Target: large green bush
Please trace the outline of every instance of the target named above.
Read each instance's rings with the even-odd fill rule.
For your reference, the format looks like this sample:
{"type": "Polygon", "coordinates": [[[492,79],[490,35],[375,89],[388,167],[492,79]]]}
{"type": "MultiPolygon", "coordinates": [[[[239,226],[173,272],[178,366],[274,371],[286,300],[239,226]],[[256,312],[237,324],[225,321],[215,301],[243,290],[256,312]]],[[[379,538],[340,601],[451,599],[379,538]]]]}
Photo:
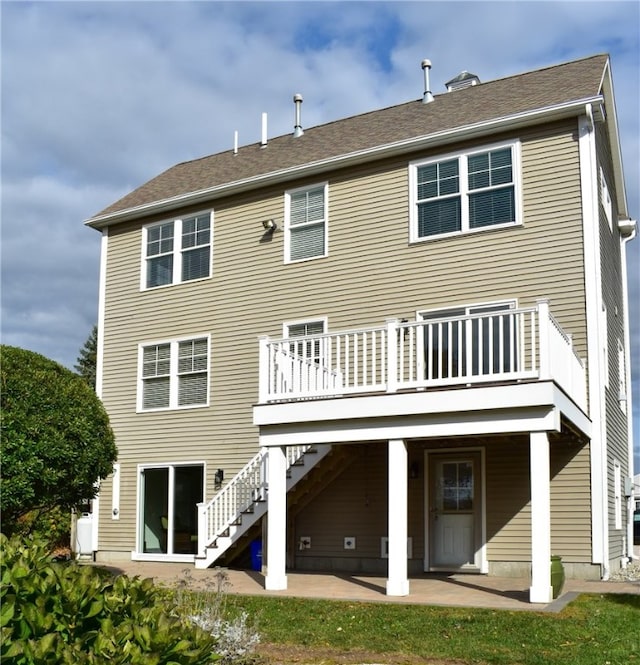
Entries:
{"type": "Polygon", "coordinates": [[[66,510],[96,495],[98,478],[109,476],[118,453],[105,409],[93,390],[85,380],[59,364],[31,351],[8,346],[1,346],[0,389],[0,418],[2,482],[1,503],[3,533],[10,534],[17,530],[20,518],[34,511],[42,512],[57,507],[66,510]]]}
{"type": "Polygon", "coordinates": [[[215,639],[188,619],[180,617],[166,596],[159,597],[150,580],[121,576],[114,579],[89,566],[52,563],[44,545],[30,541],[25,544],[16,538],[9,540],[0,535],[2,551],[0,598],[0,625],[1,634],[0,659],[3,665],[22,665],[53,663],[67,665],[95,665],[107,663],[115,665],[208,665],[217,660],[215,639]]]}

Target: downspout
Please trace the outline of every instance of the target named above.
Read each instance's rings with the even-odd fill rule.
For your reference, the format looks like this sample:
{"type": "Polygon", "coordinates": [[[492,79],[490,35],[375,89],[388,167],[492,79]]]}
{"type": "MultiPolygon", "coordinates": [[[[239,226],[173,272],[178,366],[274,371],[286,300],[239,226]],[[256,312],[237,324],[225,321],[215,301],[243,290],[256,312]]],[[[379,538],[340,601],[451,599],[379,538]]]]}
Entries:
{"type": "Polygon", "coordinates": [[[591,444],[591,477],[592,561],[601,565],[601,575],[604,580],[609,579],[608,469],[605,415],[603,411],[603,395],[604,391],[601,347],[603,332],[601,328],[602,295],[599,220],[597,165],[593,112],[591,104],[585,104],[585,115],[578,118],[580,175],[582,203],[586,319],[587,341],[589,416],[593,424],[591,444]]]}
{"type": "MultiPolygon", "coordinates": [[[[626,414],[627,418],[628,462],[629,474],[633,480],[634,465],[633,442],[633,406],[631,372],[630,339],[628,301],[628,292],[627,257],[626,244],[635,238],[637,233],[637,222],[633,220],[628,222],[632,229],[629,234],[621,235],[621,270],[622,274],[623,318],[625,369],[625,388],[627,403],[626,414]]],[[[633,528],[634,500],[633,495],[627,499],[627,556],[630,563],[634,558],[634,547],[633,528]]]]}
{"type": "MultiPolygon", "coordinates": [[[[104,335],[105,313],[106,289],[107,260],[109,229],[105,228],[102,232],[100,260],[99,285],[98,320],[96,370],[96,384],[95,388],[97,396],[102,400],[103,389],[104,349],[104,335]]],[[[99,491],[92,502],[92,550],[95,555],[99,548],[99,528],[100,496],[99,491]]],[[[101,479],[97,481],[100,483],[101,479]]]]}

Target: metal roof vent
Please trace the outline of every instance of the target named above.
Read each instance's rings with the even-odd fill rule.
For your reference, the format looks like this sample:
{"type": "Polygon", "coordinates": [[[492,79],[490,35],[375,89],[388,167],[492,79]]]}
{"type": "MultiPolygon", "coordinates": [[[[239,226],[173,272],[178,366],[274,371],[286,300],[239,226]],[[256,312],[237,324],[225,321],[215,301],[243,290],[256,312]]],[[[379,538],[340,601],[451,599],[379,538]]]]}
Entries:
{"type": "Polygon", "coordinates": [[[303,101],[303,98],[301,94],[297,93],[293,95],[293,100],[295,104],[295,121],[293,137],[298,137],[302,136],[304,132],[301,125],[301,105],[303,101]]]}
{"type": "Polygon", "coordinates": [[[476,75],[464,70],[454,78],[446,83],[447,91],[450,92],[477,85],[481,83],[480,79],[476,75]]]}
{"type": "Polygon", "coordinates": [[[434,101],[434,98],[430,90],[429,75],[429,71],[431,67],[431,61],[427,59],[422,61],[421,65],[424,72],[424,92],[422,102],[426,104],[434,101]]]}

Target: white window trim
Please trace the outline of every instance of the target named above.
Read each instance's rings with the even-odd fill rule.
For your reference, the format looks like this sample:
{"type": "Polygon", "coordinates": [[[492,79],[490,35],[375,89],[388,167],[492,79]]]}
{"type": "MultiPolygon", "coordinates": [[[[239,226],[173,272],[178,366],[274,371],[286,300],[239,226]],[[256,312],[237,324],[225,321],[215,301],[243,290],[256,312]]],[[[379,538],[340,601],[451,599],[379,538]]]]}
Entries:
{"type": "Polygon", "coordinates": [[[627,412],[627,392],[626,388],[627,384],[626,377],[626,356],[624,346],[618,337],[617,343],[618,361],[618,400],[621,411],[626,414],[627,412]]]}
{"type": "Polygon", "coordinates": [[[326,181],[285,191],[284,210],[284,228],[285,232],[284,249],[284,264],[300,263],[317,259],[328,257],[328,228],[329,224],[328,215],[328,205],[329,191],[328,182],[326,181]],[[297,193],[319,188],[324,187],[324,253],[316,256],[299,259],[290,259],[290,253],[291,245],[290,220],[291,196],[297,193]]]}
{"type": "Polygon", "coordinates": [[[608,317],[606,305],[603,302],[600,313],[601,319],[600,324],[602,332],[602,371],[603,383],[606,388],[609,388],[609,350],[608,346],[609,342],[608,337],[608,317]]]}
{"type": "Polygon", "coordinates": [[[205,408],[209,406],[210,399],[211,361],[211,343],[210,334],[203,333],[174,338],[141,342],[138,346],[137,387],[136,413],[151,413],[156,412],[205,408]],[[196,339],[207,339],[207,379],[206,400],[204,404],[184,405],[178,405],[179,384],[178,365],[178,343],[196,339]],[[151,346],[170,344],[170,403],[169,407],[149,408],[143,408],[143,393],[144,389],[143,368],[143,360],[144,348],[151,346]]]}
{"type": "MultiPolygon", "coordinates": [[[[282,326],[284,340],[290,338],[290,328],[297,325],[321,323],[323,328],[322,333],[316,333],[324,335],[328,330],[328,319],[326,316],[320,317],[297,320],[284,322],[282,326]]],[[[318,352],[320,361],[324,361],[327,356],[327,345],[326,338],[323,338],[320,342],[318,352]]],[[[311,355],[315,358],[315,353],[311,355]]]]}
{"type": "Polygon", "coordinates": [[[323,327],[323,334],[327,332],[328,328],[328,317],[324,316],[318,317],[312,317],[303,319],[287,321],[282,324],[282,334],[284,338],[289,338],[289,329],[294,326],[306,324],[322,323],[323,327]]]}
{"type": "Polygon", "coordinates": [[[419,243],[433,241],[438,239],[458,236],[504,228],[522,226],[523,222],[522,203],[521,144],[520,140],[512,140],[444,154],[439,154],[431,158],[416,160],[409,163],[410,223],[409,243],[419,243]],[[511,148],[516,221],[502,224],[489,225],[476,228],[469,228],[468,197],[467,160],[461,158],[505,148],[511,148]],[[458,159],[461,167],[459,173],[462,208],[461,230],[449,233],[437,234],[422,237],[418,236],[417,199],[417,173],[418,167],[453,159],[458,159]]]}
{"type": "Polygon", "coordinates": [[[467,303],[431,308],[424,308],[416,310],[416,320],[420,321],[425,319],[425,315],[431,315],[446,311],[466,309],[465,316],[469,314],[468,310],[477,308],[506,307],[511,310],[518,308],[517,299],[512,299],[508,298],[506,299],[491,301],[484,301],[472,303],[467,303]]]}
{"type": "Polygon", "coordinates": [[[612,202],[607,182],[604,173],[603,168],[599,167],[600,200],[607,219],[610,231],[613,232],[612,217],[613,219],[612,206],[612,202]]]}
{"type": "Polygon", "coordinates": [[[213,250],[214,212],[210,210],[200,211],[172,219],[168,219],[144,225],[142,229],[141,256],[140,291],[152,291],[181,284],[189,284],[199,282],[212,277],[213,250]],[[209,259],[209,270],[208,275],[197,279],[183,281],[181,278],[182,274],[182,259],[183,255],[182,240],[182,221],[209,214],[210,218],[209,259]],[[147,249],[148,229],[169,223],[174,224],[173,271],[171,283],[155,286],[147,287],[147,268],[148,264],[147,249]]]}
{"type": "Polygon", "coordinates": [[[613,470],[614,476],[613,480],[614,490],[614,529],[618,530],[622,530],[622,503],[623,499],[622,494],[622,476],[621,465],[619,461],[614,459],[613,466],[613,470]]]}

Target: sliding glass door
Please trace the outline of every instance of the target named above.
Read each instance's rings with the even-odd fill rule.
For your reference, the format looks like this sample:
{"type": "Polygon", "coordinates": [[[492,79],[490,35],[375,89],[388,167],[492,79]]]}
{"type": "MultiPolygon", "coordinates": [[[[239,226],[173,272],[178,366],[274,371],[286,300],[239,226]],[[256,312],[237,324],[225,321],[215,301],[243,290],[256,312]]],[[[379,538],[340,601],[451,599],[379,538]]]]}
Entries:
{"type": "Polygon", "coordinates": [[[428,312],[421,315],[423,321],[430,322],[424,327],[423,356],[425,379],[432,380],[477,376],[494,375],[517,370],[517,351],[516,323],[512,312],[513,304],[491,304],[493,305],[466,307],[428,312]]]}
{"type": "Polygon", "coordinates": [[[203,502],[204,468],[203,464],[189,465],[177,465],[147,466],[140,469],[141,505],[141,516],[140,551],[144,553],[157,554],[195,554],[197,550],[197,503],[203,502]]]}

